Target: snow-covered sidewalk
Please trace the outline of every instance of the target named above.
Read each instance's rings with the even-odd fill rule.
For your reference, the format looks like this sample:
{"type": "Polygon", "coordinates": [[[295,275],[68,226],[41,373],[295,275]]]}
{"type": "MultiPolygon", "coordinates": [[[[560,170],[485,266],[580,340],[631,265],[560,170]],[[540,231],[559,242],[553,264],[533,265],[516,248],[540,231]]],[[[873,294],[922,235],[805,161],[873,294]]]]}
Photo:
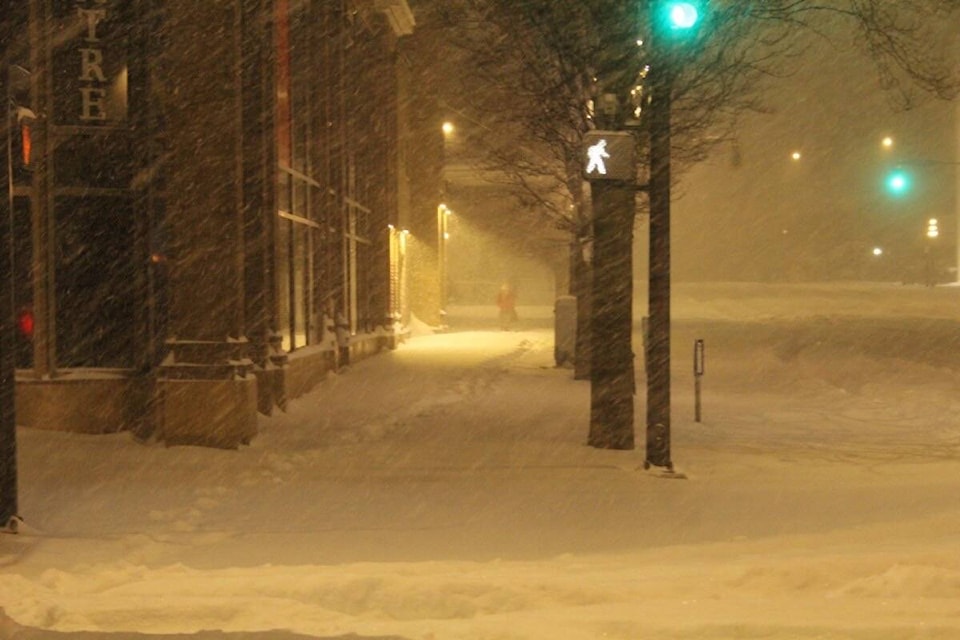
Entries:
{"type": "MultiPolygon", "coordinates": [[[[385,637],[421,640],[652,638],[715,640],[738,638],[895,640],[960,637],[960,381],[945,351],[960,352],[960,337],[949,339],[958,307],[943,309],[944,293],[872,288],[859,304],[827,304],[836,289],[806,288],[789,302],[765,289],[677,289],[672,458],[689,479],[668,481],[642,469],[643,451],[616,452],[588,449],[589,384],[554,366],[550,310],[522,309],[520,331],[484,330],[481,313],[449,333],[416,337],[393,352],[355,364],[292,404],[288,413],[263,419],[253,444],[236,452],[140,444],[127,434],[85,436],[20,429],[21,510],[28,523],[23,535],[0,537],[0,605],[22,637],[86,636],[81,631],[183,634],[215,629],[231,635],[282,628],[287,635],[385,637]],[[703,422],[695,424],[688,347],[693,335],[708,341],[703,422]],[[904,334],[916,335],[915,344],[896,344],[904,334]]],[[[637,398],[638,442],[642,442],[643,388],[637,398]]]]}

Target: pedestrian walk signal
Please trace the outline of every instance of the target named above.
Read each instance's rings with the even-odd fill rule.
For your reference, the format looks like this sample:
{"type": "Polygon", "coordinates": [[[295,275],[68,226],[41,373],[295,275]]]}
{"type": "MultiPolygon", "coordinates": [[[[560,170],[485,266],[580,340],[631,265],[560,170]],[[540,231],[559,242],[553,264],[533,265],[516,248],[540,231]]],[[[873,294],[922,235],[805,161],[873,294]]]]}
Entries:
{"type": "Polygon", "coordinates": [[[594,130],[584,134],[583,143],[583,170],[585,179],[592,181],[597,180],[626,181],[633,182],[636,178],[636,147],[635,139],[632,133],[620,131],[610,131],[594,130]]]}

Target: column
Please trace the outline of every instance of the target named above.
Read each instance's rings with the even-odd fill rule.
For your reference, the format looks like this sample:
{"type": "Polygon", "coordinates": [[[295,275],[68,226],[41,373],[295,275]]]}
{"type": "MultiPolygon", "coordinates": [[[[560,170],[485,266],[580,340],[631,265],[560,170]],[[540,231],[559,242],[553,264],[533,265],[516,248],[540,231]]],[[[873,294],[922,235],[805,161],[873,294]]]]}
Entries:
{"type": "Polygon", "coordinates": [[[195,444],[233,448],[250,440],[256,431],[257,388],[245,334],[244,293],[244,194],[241,6],[239,0],[170,0],[167,4],[162,86],[167,144],[166,180],[170,286],[168,355],[160,371],[159,436],[169,444],[195,444]]]}

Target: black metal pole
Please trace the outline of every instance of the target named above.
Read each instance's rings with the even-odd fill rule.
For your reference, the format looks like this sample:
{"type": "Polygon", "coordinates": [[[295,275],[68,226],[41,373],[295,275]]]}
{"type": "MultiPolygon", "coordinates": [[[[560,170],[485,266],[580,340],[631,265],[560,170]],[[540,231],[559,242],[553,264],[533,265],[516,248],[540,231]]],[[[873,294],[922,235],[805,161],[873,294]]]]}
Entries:
{"type": "Polygon", "coordinates": [[[649,198],[650,212],[649,246],[648,335],[646,359],[647,389],[646,465],[662,467],[672,470],[670,409],[671,405],[670,382],[670,302],[671,292],[670,269],[671,143],[671,102],[672,76],[666,56],[662,56],[659,64],[653,68],[654,78],[649,108],[650,154],[649,198]]]}
{"type": "Polygon", "coordinates": [[[9,64],[6,47],[9,42],[7,24],[4,17],[0,16],[0,41],[5,45],[0,60],[0,95],[4,102],[2,118],[0,125],[0,180],[0,528],[15,530],[18,513],[17,462],[15,397],[16,335],[16,323],[14,303],[13,212],[11,199],[10,116],[8,96],[9,64]]]}

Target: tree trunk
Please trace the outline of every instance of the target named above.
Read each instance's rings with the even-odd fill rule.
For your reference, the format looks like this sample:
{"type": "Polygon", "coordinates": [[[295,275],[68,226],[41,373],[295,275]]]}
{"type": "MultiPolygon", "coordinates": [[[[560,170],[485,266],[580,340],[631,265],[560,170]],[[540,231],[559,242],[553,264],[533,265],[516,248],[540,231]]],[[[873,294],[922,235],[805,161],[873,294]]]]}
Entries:
{"type": "Polygon", "coordinates": [[[593,447],[611,449],[634,449],[634,397],[635,391],[634,358],[632,350],[632,242],[635,211],[634,188],[621,183],[595,181],[592,185],[594,242],[593,247],[593,309],[591,333],[592,360],[591,367],[591,412],[588,444],[593,447]]]}

